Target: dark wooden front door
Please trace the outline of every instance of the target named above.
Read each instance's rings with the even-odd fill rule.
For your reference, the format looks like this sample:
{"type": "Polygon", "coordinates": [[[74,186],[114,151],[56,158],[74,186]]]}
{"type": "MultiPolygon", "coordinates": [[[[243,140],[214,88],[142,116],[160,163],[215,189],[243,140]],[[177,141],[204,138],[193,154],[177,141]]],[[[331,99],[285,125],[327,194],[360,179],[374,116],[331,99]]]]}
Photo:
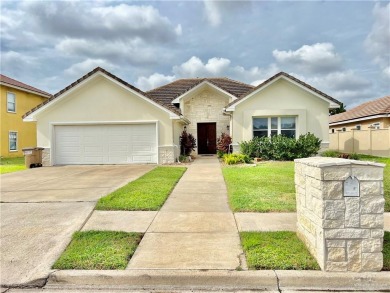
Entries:
{"type": "Polygon", "coordinates": [[[197,134],[198,142],[197,140],[198,148],[198,154],[215,154],[216,152],[216,123],[198,123],[197,126],[197,134]]]}

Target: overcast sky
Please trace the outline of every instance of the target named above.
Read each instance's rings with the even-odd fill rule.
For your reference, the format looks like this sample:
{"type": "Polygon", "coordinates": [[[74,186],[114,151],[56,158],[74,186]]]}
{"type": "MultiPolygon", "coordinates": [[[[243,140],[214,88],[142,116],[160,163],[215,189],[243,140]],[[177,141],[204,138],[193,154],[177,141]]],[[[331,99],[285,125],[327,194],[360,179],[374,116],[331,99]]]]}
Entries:
{"type": "Polygon", "coordinates": [[[1,1],[1,73],[54,94],[97,66],[100,66],[144,91],[184,77],[224,76],[255,85],[279,72],[284,71],[312,85],[346,104],[348,109],[367,100],[378,98],[390,94],[390,1],[299,1],[82,1],[1,1]]]}

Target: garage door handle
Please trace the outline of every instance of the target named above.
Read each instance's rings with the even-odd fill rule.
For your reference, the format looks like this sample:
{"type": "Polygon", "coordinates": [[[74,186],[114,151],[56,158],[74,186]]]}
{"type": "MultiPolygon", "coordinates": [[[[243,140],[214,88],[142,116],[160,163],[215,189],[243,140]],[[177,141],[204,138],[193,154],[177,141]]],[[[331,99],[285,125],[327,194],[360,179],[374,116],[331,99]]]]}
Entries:
{"type": "Polygon", "coordinates": [[[206,141],[206,144],[208,147],[209,143],[208,138],[206,141]]]}

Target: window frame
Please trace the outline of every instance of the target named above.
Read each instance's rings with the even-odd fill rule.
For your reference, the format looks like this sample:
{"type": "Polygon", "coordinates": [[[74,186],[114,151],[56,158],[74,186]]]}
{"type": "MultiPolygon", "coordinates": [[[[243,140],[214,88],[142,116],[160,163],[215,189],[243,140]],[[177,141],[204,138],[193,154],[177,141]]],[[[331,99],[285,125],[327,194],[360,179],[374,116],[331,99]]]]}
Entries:
{"type": "Polygon", "coordinates": [[[13,92],[7,91],[6,104],[7,112],[10,113],[16,113],[16,94],[13,92]],[[14,99],[13,103],[14,105],[14,111],[10,110],[9,109],[8,105],[9,103],[8,98],[9,100],[9,96],[10,94],[13,95],[14,99]]]}
{"type": "Polygon", "coordinates": [[[254,139],[255,135],[254,136],[255,132],[263,132],[267,130],[267,136],[265,137],[270,137],[274,134],[272,132],[276,130],[277,134],[275,135],[280,135],[282,134],[282,130],[294,130],[295,132],[294,137],[296,140],[297,136],[297,116],[285,115],[287,116],[253,116],[252,119],[252,136],[254,139]],[[264,129],[255,130],[253,126],[254,126],[254,119],[262,119],[260,118],[267,119],[267,129],[264,129]],[[282,120],[282,118],[294,118],[295,128],[293,129],[289,129],[281,128],[282,120]],[[276,128],[272,128],[272,120],[273,118],[277,118],[277,130],[276,128]]]}
{"type": "Polygon", "coordinates": [[[361,130],[361,125],[360,124],[355,126],[356,130],[361,130]]]}
{"type": "Polygon", "coordinates": [[[8,134],[8,146],[9,152],[17,152],[18,150],[18,132],[16,131],[10,130],[8,134]],[[14,133],[15,135],[15,149],[11,149],[11,134],[14,133]]]}

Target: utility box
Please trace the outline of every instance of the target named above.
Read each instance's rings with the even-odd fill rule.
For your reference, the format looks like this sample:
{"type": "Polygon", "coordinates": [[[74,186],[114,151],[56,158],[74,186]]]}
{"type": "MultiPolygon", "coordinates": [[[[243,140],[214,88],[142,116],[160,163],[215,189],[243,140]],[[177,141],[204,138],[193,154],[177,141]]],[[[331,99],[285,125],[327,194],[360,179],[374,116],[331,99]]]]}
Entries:
{"type": "Polygon", "coordinates": [[[32,168],[41,167],[42,165],[42,152],[44,148],[38,147],[27,147],[29,148],[24,148],[22,149],[25,159],[25,164],[26,168],[32,168]]]}
{"type": "Polygon", "coordinates": [[[373,272],[381,270],[383,265],[384,212],[383,175],[384,164],[335,158],[328,158],[314,157],[295,160],[295,175],[297,210],[297,234],[304,242],[310,251],[317,260],[322,270],[327,271],[373,272]]]}

